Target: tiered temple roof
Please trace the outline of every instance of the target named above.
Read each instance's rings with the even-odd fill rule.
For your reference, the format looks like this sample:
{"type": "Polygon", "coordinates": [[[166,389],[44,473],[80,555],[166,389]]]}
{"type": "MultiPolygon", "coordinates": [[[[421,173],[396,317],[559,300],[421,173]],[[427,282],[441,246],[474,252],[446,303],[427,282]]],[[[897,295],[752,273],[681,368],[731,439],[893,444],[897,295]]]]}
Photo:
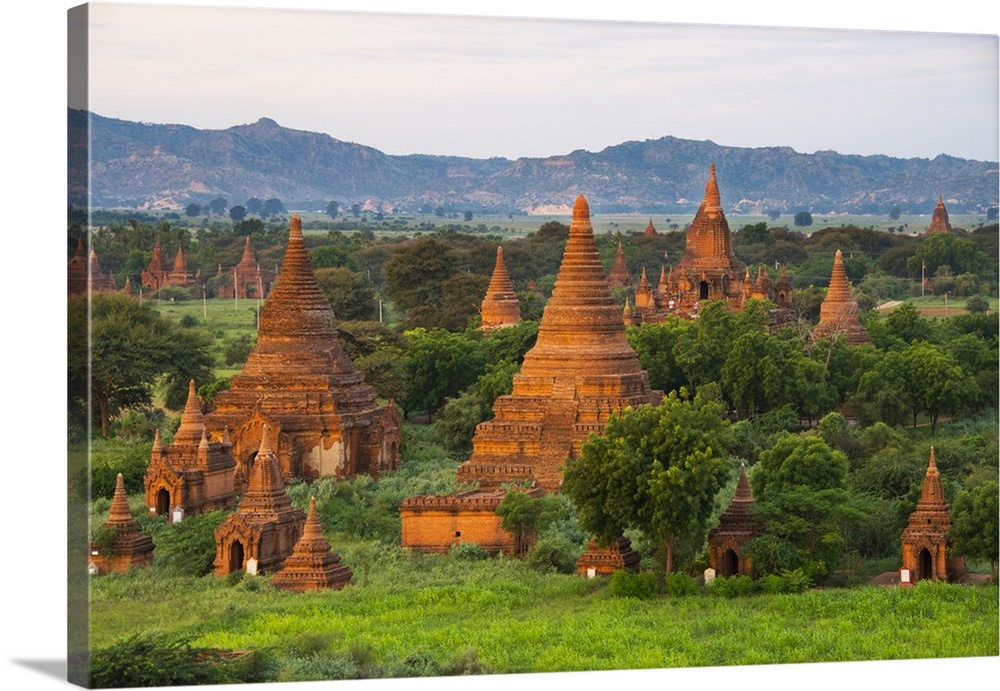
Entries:
{"type": "Polygon", "coordinates": [[[947,557],[949,542],[947,534],[950,527],[950,507],[945,499],[941,478],[935,462],[934,450],[931,446],[929,463],[921,489],[921,495],[914,512],[910,515],[907,526],[901,535],[902,557],[903,566],[912,571],[914,581],[925,579],[942,580],[953,579],[965,574],[964,559],[947,557]]]}
{"type": "Polygon", "coordinates": [[[90,562],[96,567],[99,573],[106,573],[111,571],[124,572],[133,567],[138,568],[152,562],[154,545],[151,537],[141,532],[140,524],[131,516],[124,484],[123,475],[119,472],[116,482],[116,486],[108,518],[101,528],[114,530],[114,536],[110,545],[100,546],[91,543],[90,562]]]}
{"type": "Polygon", "coordinates": [[[516,325],[520,319],[520,303],[511,280],[503,259],[502,247],[497,248],[495,267],[481,307],[481,330],[488,333],[496,329],[516,325]]]}
{"type": "Polygon", "coordinates": [[[515,375],[512,393],[494,401],[494,418],[477,426],[471,458],[458,469],[458,480],[478,483],[482,489],[493,489],[506,482],[522,483],[530,477],[544,490],[557,491],[566,459],[575,456],[591,432],[601,433],[610,413],[645,403],[660,404],[663,393],[650,389],[646,373],[640,367],[636,353],[627,342],[620,308],[614,303],[595,244],[587,201],[581,194],[575,202],[570,234],[552,295],[543,313],[535,345],[526,354],[519,374],[515,375]]]}
{"type": "Polygon", "coordinates": [[[750,540],[762,533],[763,528],[754,518],[751,512],[753,500],[745,468],[741,465],[735,496],[730,504],[722,514],[718,525],[710,531],[708,538],[710,552],[709,556],[710,566],[721,576],[750,575],[750,556],[744,552],[743,547],[750,540]]]}
{"type": "Polygon", "coordinates": [[[160,239],[158,238],[154,247],[150,263],[141,273],[141,284],[153,291],[168,286],[186,287],[192,285],[193,281],[191,274],[188,272],[185,258],[184,258],[182,246],[178,243],[178,250],[174,261],[172,270],[167,270],[164,264],[160,239]]]}
{"type": "Polygon", "coordinates": [[[933,213],[931,222],[929,226],[925,231],[925,235],[930,235],[934,233],[947,233],[951,232],[951,227],[948,214],[943,201],[943,196],[939,195],[939,199],[933,213]]]}
{"type": "Polygon", "coordinates": [[[215,397],[215,410],[205,418],[208,429],[217,434],[228,428],[237,465],[237,486],[247,477],[248,467],[260,442],[263,425],[271,427],[283,478],[303,477],[309,479],[324,476],[348,477],[360,473],[377,474],[398,467],[399,415],[394,406],[379,405],[375,392],[339,345],[334,312],[318,286],[304,244],[300,218],[296,213],[292,218],[288,244],[280,274],[260,311],[257,341],[240,374],[231,377],[230,388],[215,397]]]}
{"type": "Polygon", "coordinates": [[[611,269],[608,275],[608,281],[611,287],[627,287],[633,285],[632,277],[627,265],[621,241],[619,242],[614,261],[611,269]]]}
{"type": "Polygon", "coordinates": [[[651,217],[647,226],[644,232],[644,237],[654,237],[658,234],[654,226],[651,217]]]}
{"type": "Polygon", "coordinates": [[[247,488],[236,509],[215,531],[217,552],[214,564],[216,574],[223,575],[246,568],[248,559],[257,560],[257,573],[273,573],[280,569],[302,534],[307,515],[293,506],[284,488],[277,457],[270,444],[266,425],[261,431],[259,448],[250,469],[247,488]]]}
{"type": "Polygon", "coordinates": [[[352,569],[341,563],[340,556],[331,550],[330,544],[323,535],[320,522],[316,510],[315,497],[310,499],[310,506],[301,536],[295,546],[291,555],[286,559],[282,568],[272,579],[272,585],[278,589],[300,592],[323,589],[339,589],[349,584],[353,575],[352,569]]]}
{"type": "MultiPolygon", "coordinates": [[[[262,270],[254,255],[251,245],[251,238],[247,236],[242,256],[236,266],[229,271],[230,280],[219,285],[216,291],[217,297],[224,298],[231,298],[235,296],[239,299],[262,298],[266,296],[274,279],[274,274],[269,270],[262,270]]],[[[218,275],[222,276],[222,268],[219,264],[218,275]]]]}
{"type": "Polygon", "coordinates": [[[858,306],[852,295],[844,266],[842,252],[838,249],[835,255],[833,269],[828,289],[820,310],[820,320],[812,332],[812,339],[817,340],[823,338],[834,338],[841,334],[845,334],[850,344],[855,345],[871,342],[871,338],[858,318],[858,306]]]}
{"type": "Polygon", "coordinates": [[[151,511],[160,514],[167,514],[177,506],[187,515],[220,509],[229,509],[236,505],[234,479],[235,464],[232,451],[232,444],[226,439],[210,442],[196,391],[195,382],[191,379],[186,404],[172,444],[163,447],[157,428],[149,465],[144,480],[147,504],[151,511]]]}

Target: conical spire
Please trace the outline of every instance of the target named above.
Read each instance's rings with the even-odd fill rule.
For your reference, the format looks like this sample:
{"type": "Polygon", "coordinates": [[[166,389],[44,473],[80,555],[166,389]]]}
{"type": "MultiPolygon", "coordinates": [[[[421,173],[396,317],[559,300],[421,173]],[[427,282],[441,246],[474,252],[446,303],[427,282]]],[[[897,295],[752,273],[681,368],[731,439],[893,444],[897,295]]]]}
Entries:
{"type": "Polygon", "coordinates": [[[301,536],[296,544],[292,553],[286,560],[282,568],[272,579],[272,586],[282,590],[301,591],[343,587],[349,583],[353,575],[349,568],[340,564],[340,556],[331,551],[330,545],[322,533],[321,524],[317,515],[315,498],[311,496],[309,509],[301,536]]]}
{"type": "Polygon", "coordinates": [[[644,232],[644,237],[653,237],[657,235],[657,232],[654,226],[651,217],[647,226],[644,232]]]}
{"type": "Polygon", "coordinates": [[[951,228],[948,214],[943,201],[943,195],[939,195],[939,199],[932,216],[932,220],[930,225],[927,229],[925,234],[938,233],[945,233],[950,232],[951,228]]]}
{"type": "Polygon", "coordinates": [[[843,261],[842,252],[838,249],[835,254],[833,269],[828,290],[820,309],[820,320],[813,332],[813,338],[833,337],[844,332],[852,345],[872,341],[858,318],[858,306],[852,296],[843,261]]]}
{"type": "Polygon", "coordinates": [[[278,459],[275,453],[272,449],[267,425],[262,425],[260,446],[251,468],[246,492],[239,504],[239,509],[248,509],[277,511],[283,507],[290,505],[290,500],[285,492],[278,459]]]}
{"type": "Polygon", "coordinates": [[[928,468],[924,478],[921,490],[921,497],[919,503],[922,505],[937,505],[944,501],[943,489],[941,479],[935,461],[934,447],[930,447],[930,456],[928,468]]]}
{"type": "Polygon", "coordinates": [[[741,463],[737,486],[735,494],[734,501],[752,501],[752,497],[751,490],[746,472],[745,464],[741,463]]]}
{"type": "Polygon", "coordinates": [[[702,271],[714,274],[721,271],[729,275],[731,281],[738,281],[742,266],[733,253],[731,235],[721,202],[721,196],[716,175],[715,164],[711,164],[709,178],[706,184],[705,196],[686,234],[685,251],[680,263],[680,273],[688,275],[702,271]]]}
{"type": "Polygon", "coordinates": [[[486,293],[487,297],[497,300],[497,299],[516,298],[515,290],[504,262],[502,246],[498,246],[496,253],[496,258],[494,270],[486,293]]]}
{"type": "Polygon", "coordinates": [[[632,284],[631,274],[628,269],[621,241],[619,241],[614,261],[611,269],[608,275],[608,281],[611,286],[627,286],[632,284]]]}
{"type": "Polygon", "coordinates": [[[502,247],[497,246],[496,261],[492,277],[481,306],[481,330],[488,333],[494,329],[515,325],[520,320],[520,304],[503,259],[502,247]]]}
{"type": "Polygon", "coordinates": [[[162,445],[160,431],[157,427],[154,432],[154,436],[153,445],[152,449],[153,453],[159,453],[162,449],[162,445]]]}
{"type": "Polygon", "coordinates": [[[178,250],[174,260],[173,273],[178,274],[186,273],[186,263],[183,252],[182,244],[178,242],[178,250]]]}
{"type": "Polygon", "coordinates": [[[182,413],[180,426],[174,436],[174,443],[195,445],[199,444],[204,428],[204,416],[201,410],[197,395],[195,382],[192,378],[189,383],[189,389],[185,407],[182,413]]]}
{"type": "Polygon", "coordinates": [[[710,166],[710,175],[706,185],[706,190],[703,204],[703,208],[710,218],[715,218],[713,217],[722,211],[721,201],[721,197],[716,176],[716,167],[713,162],[710,166]]]}
{"type": "Polygon", "coordinates": [[[650,283],[649,285],[645,266],[642,269],[640,281],[639,285],[639,289],[646,290],[650,290],[650,283]]]}
{"type": "Polygon", "coordinates": [[[116,485],[107,523],[112,524],[117,524],[131,522],[133,521],[128,502],[122,473],[118,473],[116,481],[116,485]]]}

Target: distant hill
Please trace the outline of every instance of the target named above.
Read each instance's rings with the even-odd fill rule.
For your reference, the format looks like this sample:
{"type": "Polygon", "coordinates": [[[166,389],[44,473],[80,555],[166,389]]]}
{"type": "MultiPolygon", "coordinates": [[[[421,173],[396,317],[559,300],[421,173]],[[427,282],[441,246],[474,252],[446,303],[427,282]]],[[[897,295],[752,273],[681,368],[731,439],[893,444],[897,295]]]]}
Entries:
{"type": "MultiPolygon", "coordinates": [[[[321,209],[332,199],[346,206],[358,202],[371,209],[414,211],[426,204],[451,211],[568,212],[577,194],[584,193],[596,213],[692,213],[703,196],[710,162],[716,164],[725,210],[747,214],[769,210],[862,213],[884,213],[897,204],[903,214],[931,213],[939,195],[943,195],[950,213],[981,213],[998,203],[998,164],[940,155],[933,159],[846,155],[831,151],[803,154],[786,147],[742,148],[671,137],[622,143],[595,153],[582,150],[548,158],[484,159],[427,155],[392,156],[360,144],[341,141],[328,135],[285,128],[267,118],[221,130],[201,130],[187,126],[130,122],[91,114],[91,197],[93,205],[175,209],[221,196],[234,206],[251,197],[276,197],[289,204],[309,202],[321,209]]],[[[81,203],[87,180],[71,176],[85,156],[87,111],[69,109],[70,202],[81,203]]]]}

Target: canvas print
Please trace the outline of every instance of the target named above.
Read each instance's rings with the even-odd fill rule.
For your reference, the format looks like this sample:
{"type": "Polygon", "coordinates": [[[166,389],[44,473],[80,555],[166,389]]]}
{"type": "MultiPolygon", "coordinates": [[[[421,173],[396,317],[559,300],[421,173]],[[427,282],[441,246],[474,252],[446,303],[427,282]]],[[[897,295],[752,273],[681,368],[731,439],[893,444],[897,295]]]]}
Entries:
{"type": "Polygon", "coordinates": [[[69,10],[67,281],[68,331],[69,680],[93,688],[491,675],[998,656],[998,36],[982,35],[159,5],[89,3],[69,10]]]}

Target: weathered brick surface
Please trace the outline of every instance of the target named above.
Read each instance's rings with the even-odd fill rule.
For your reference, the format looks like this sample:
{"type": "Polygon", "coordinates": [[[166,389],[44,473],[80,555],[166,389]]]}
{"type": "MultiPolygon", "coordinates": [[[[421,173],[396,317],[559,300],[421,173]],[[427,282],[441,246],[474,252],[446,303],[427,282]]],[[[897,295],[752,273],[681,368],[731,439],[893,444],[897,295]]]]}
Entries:
{"type": "Polygon", "coordinates": [[[751,510],[753,500],[745,469],[741,464],[736,492],[733,500],[720,517],[719,525],[711,530],[708,537],[710,566],[720,576],[724,577],[749,575],[751,568],[751,556],[744,550],[745,544],[763,532],[763,528],[753,517],[751,510]]]}
{"type": "Polygon", "coordinates": [[[482,492],[473,490],[456,495],[412,497],[404,500],[400,508],[402,523],[402,545],[416,551],[446,553],[455,545],[463,543],[475,543],[485,550],[495,553],[515,554],[516,542],[514,536],[502,529],[502,519],[494,513],[506,494],[502,491],[482,492]]]}
{"type": "Polygon", "coordinates": [[[942,580],[957,580],[966,574],[964,558],[948,558],[947,551],[949,544],[947,533],[950,527],[950,507],[944,498],[942,482],[936,465],[933,446],[930,452],[929,466],[922,484],[921,495],[914,512],[910,515],[907,526],[901,535],[902,566],[911,570],[913,583],[923,579],[942,580]]]}
{"type": "Polygon", "coordinates": [[[577,560],[577,573],[587,575],[592,568],[596,575],[608,576],[619,570],[627,570],[638,573],[641,555],[631,547],[631,543],[629,539],[623,536],[618,538],[608,546],[602,546],[594,539],[590,540],[585,551],[577,560]]]}
{"type": "Polygon", "coordinates": [[[858,306],[851,293],[850,285],[846,275],[841,251],[838,249],[835,254],[833,269],[828,289],[820,310],[820,319],[811,335],[814,340],[824,338],[833,338],[841,334],[845,334],[849,343],[855,345],[871,342],[871,338],[860,321],[858,315],[858,306]]]}
{"type": "Polygon", "coordinates": [[[236,463],[238,488],[247,475],[247,470],[260,442],[260,429],[266,424],[272,431],[283,478],[349,477],[363,472],[375,475],[398,468],[399,427],[400,417],[393,404],[379,405],[375,392],[339,345],[334,312],[319,288],[304,246],[300,217],[292,215],[289,241],[281,271],[261,310],[257,342],[240,374],[232,377],[229,389],[215,396],[215,408],[206,418],[206,426],[217,435],[228,427],[236,463]]]}
{"type": "Polygon", "coordinates": [[[101,528],[114,528],[115,537],[111,545],[102,550],[91,543],[89,561],[98,568],[98,573],[124,572],[132,568],[139,568],[151,563],[153,556],[154,544],[150,536],[142,533],[139,524],[131,515],[124,486],[123,476],[119,472],[109,516],[101,528]]]}
{"type": "Polygon", "coordinates": [[[495,267],[487,291],[481,306],[481,330],[488,333],[496,329],[516,325],[520,319],[520,302],[518,298],[503,259],[502,247],[497,247],[495,267]]]}
{"type": "Polygon", "coordinates": [[[924,234],[929,235],[935,233],[947,233],[951,232],[951,228],[948,214],[943,201],[943,196],[939,196],[939,199],[933,213],[931,222],[924,234]]]}
{"type": "Polygon", "coordinates": [[[349,584],[353,575],[352,569],[341,563],[341,557],[331,550],[329,543],[322,534],[321,526],[316,510],[315,498],[311,498],[310,507],[302,533],[291,554],[285,561],[283,566],[272,579],[272,585],[279,589],[300,592],[324,589],[339,589],[349,584]]]}
{"type": "MultiPolygon", "coordinates": [[[[216,297],[224,298],[251,299],[263,298],[267,296],[274,279],[274,275],[272,271],[262,269],[256,259],[251,246],[251,239],[248,235],[246,239],[244,250],[240,260],[236,266],[228,270],[228,280],[217,287],[216,297]]],[[[218,276],[223,276],[222,268],[220,264],[218,276]]]]}

